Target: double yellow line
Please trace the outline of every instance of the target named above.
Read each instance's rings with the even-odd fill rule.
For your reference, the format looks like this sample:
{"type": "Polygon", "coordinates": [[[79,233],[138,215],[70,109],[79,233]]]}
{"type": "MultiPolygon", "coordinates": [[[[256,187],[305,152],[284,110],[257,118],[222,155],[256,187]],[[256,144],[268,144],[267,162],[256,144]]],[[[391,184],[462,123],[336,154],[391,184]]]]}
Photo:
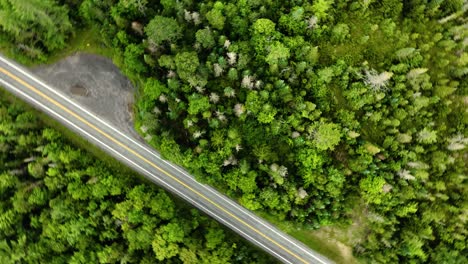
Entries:
{"type": "Polygon", "coordinates": [[[213,201],[187,184],[180,180],[178,178],[167,172],[129,147],[108,134],[86,120],[74,112],[64,106],[55,100],[51,98],[36,88],[32,86],[7,70],[1,67],[0,68],[0,72],[1,72],[21,84],[28,89],[39,95],[51,103],[77,119],[113,142],[123,148],[148,164],[161,172],[180,184],[222,211],[245,226],[274,244],[292,256],[293,256],[303,263],[308,263],[308,262],[296,254],[292,252],[288,249],[278,243],[271,238],[267,236],[257,229],[236,216],[217,203],[213,201]]]}

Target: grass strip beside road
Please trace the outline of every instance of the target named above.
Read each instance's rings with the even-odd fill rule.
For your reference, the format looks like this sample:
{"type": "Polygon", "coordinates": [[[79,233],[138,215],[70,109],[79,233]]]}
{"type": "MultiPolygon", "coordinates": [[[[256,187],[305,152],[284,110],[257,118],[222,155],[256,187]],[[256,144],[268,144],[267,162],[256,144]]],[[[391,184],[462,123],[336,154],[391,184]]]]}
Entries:
{"type": "MultiPolygon", "coordinates": [[[[314,230],[308,229],[298,224],[296,224],[286,220],[280,221],[273,216],[265,212],[257,211],[256,214],[265,219],[276,226],[280,229],[303,243],[312,249],[324,255],[338,264],[355,264],[360,263],[359,260],[352,255],[352,248],[343,241],[337,240],[335,236],[334,238],[325,237],[318,231],[322,229],[314,230]]],[[[346,226],[341,227],[337,225],[329,226],[329,228],[333,229],[335,233],[339,234],[338,237],[344,237],[350,227],[346,226]]]]}

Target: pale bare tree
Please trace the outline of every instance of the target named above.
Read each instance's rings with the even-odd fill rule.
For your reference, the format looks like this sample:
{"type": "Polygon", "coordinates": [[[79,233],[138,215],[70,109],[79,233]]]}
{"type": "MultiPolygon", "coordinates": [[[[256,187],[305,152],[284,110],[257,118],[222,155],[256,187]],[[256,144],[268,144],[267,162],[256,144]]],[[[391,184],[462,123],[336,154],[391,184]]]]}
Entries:
{"type": "Polygon", "coordinates": [[[380,91],[386,89],[388,82],[394,74],[390,72],[383,72],[379,74],[375,70],[371,70],[365,72],[366,75],[364,81],[366,85],[370,86],[373,91],[380,91]]]}
{"type": "Polygon", "coordinates": [[[220,98],[218,94],[213,92],[212,92],[209,97],[209,101],[214,103],[218,103],[220,98]]]}

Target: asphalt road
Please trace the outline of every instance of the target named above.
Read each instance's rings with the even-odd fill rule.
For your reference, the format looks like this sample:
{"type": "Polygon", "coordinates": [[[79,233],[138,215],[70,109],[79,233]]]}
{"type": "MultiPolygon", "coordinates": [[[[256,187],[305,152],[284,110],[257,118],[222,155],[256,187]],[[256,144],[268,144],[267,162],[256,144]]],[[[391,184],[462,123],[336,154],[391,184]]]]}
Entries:
{"type": "Polygon", "coordinates": [[[82,106],[74,102],[56,89],[46,84],[23,67],[0,55],[0,85],[40,110],[46,113],[119,160],[157,184],[185,200],[267,252],[282,262],[294,264],[299,263],[332,263],[331,261],[306,246],[278,229],[209,186],[198,182],[182,168],[162,159],[159,153],[149,147],[126,135],[82,106]]]}

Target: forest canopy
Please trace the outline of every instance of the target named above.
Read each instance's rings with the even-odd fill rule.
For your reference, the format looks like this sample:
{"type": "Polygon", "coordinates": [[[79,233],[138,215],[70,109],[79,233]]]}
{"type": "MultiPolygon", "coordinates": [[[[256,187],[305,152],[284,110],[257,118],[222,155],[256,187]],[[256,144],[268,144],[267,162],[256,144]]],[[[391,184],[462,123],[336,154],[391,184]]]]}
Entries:
{"type": "Polygon", "coordinates": [[[271,259],[241,238],[222,228],[216,221],[176,199],[166,192],[132,175],[109,167],[108,163],[98,160],[92,155],[69,144],[58,131],[44,125],[33,112],[25,110],[21,105],[12,104],[0,97],[0,194],[0,263],[214,263],[271,263],[271,259]]]}
{"type": "MultiPolygon", "coordinates": [[[[186,167],[201,180],[226,191],[248,209],[266,211],[279,220],[289,220],[312,229],[335,223],[349,222],[360,202],[366,204],[360,213],[366,217],[366,233],[353,245],[354,253],[364,261],[388,263],[467,263],[467,174],[468,114],[466,110],[468,102],[467,3],[461,0],[434,1],[416,0],[353,1],[349,0],[283,1],[196,1],[114,0],[50,1],[50,13],[65,7],[75,28],[87,26],[99,28],[104,42],[112,49],[128,75],[139,87],[136,116],[138,128],[144,136],[151,135],[150,143],[168,158],[186,167]]],[[[19,52],[23,42],[46,54],[70,33],[67,25],[62,28],[46,27],[31,39],[19,38],[5,20],[0,19],[2,36],[16,43],[19,52]],[[45,38],[49,32],[58,32],[57,40],[45,38]]],[[[0,0],[0,7],[11,8],[20,1],[0,0]]],[[[29,21],[17,19],[12,22],[23,25],[29,21]]]]}

